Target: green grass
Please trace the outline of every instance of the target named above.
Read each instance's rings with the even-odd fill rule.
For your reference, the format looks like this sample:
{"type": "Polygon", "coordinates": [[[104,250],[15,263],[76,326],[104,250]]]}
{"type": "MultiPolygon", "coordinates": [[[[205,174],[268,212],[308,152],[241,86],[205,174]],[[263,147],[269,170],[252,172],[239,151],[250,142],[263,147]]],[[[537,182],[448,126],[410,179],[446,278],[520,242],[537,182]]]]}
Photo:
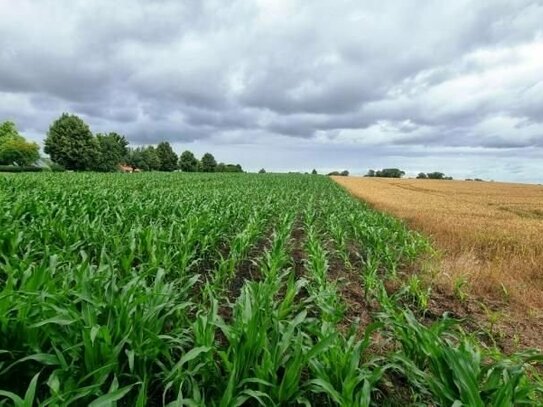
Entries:
{"type": "Polygon", "coordinates": [[[506,357],[475,342],[446,319],[424,326],[401,303],[426,308],[429,292],[414,275],[397,295],[388,296],[383,284],[430,249],[426,240],[395,219],[375,211],[352,198],[326,177],[305,175],[193,174],[24,174],[0,179],[0,405],[89,406],[138,406],[335,405],[342,406],[405,405],[486,406],[538,405],[541,401],[541,384],[532,366],[541,355],[529,353],[506,357]],[[371,325],[347,327],[341,277],[359,275],[354,284],[362,284],[366,302],[379,304],[371,325]],[[405,391],[391,392],[391,380],[400,377],[405,391]],[[374,348],[390,349],[376,355],[374,348]]]}

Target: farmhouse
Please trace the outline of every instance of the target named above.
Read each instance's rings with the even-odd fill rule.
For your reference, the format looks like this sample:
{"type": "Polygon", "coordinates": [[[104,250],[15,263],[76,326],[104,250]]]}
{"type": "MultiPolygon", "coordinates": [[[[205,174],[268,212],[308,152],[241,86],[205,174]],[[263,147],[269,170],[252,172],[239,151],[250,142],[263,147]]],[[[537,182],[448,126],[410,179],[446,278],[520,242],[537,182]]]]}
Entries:
{"type": "Polygon", "coordinates": [[[119,170],[124,173],[128,173],[139,172],[139,170],[128,165],[122,164],[119,165],[119,170]]]}

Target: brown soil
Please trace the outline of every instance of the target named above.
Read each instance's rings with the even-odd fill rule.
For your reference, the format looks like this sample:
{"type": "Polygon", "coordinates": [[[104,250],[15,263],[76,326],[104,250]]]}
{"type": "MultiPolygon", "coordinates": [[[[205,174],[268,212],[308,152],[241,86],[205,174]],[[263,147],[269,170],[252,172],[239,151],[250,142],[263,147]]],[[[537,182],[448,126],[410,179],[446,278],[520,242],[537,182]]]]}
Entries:
{"type": "Polygon", "coordinates": [[[249,257],[243,260],[238,266],[235,274],[229,285],[228,292],[228,297],[230,300],[234,300],[239,297],[242,288],[247,281],[259,281],[261,276],[258,266],[255,260],[255,257],[260,250],[266,250],[262,247],[266,244],[261,242],[256,246],[263,248],[258,250],[255,246],[254,253],[249,253],[249,257]]]}
{"type": "Polygon", "coordinates": [[[543,319],[516,318],[508,311],[507,304],[502,301],[490,300],[482,302],[473,297],[461,301],[445,289],[435,286],[432,295],[429,308],[429,317],[435,318],[448,311],[452,317],[461,319],[463,328],[470,332],[477,334],[479,339],[488,346],[495,345],[506,354],[510,354],[530,348],[537,349],[542,345],[543,319]]]}
{"type": "Polygon", "coordinates": [[[302,222],[298,220],[295,223],[292,230],[290,241],[290,252],[292,261],[292,265],[296,280],[297,280],[303,277],[305,273],[305,264],[306,260],[305,255],[304,245],[306,238],[304,228],[302,222]]]}
{"type": "Polygon", "coordinates": [[[260,237],[250,249],[247,255],[237,266],[233,277],[229,282],[226,291],[226,303],[220,306],[218,311],[220,316],[226,321],[230,321],[232,317],[232,305],[239,296],[243,287],[247,281],[259,281],[261,277],[257,260],[263,252],[267,251],[270,244],[271,229],[260,237]]]}
{"type": "MultiPolygon", "coordinates": [[[[304,247],[306,236],[303,224],[300,220],[296,220],[293,226],[289,243],[290,253],[292,265],[292,269],[296,280],[300,280],[305,276],[306,258],[304,247]]],[[[300,302],[309,297],[309,294],[304,286],[297,297],[295,302],[300,302]]],[[[283,296],[283,293],[279,294],[283,296]]]]}
{"type": "MultiPolygon", "coordinates": [[[[360,275],[361,263],[359,256],[351,256],[351,267],[346,267],[343,260],[332,251],[329,251],[329,268],[328,272],[329,280],[336,282],[341,296],[346,306],[344,320],[342,321],[341,328],[346,331],[354,323],[359,320],[359,333],[363,335],[365,327],[372,322],[371,313],[377,311],[378,305],[373,301],[366,299],[360,275]]],[[[349,246],[353,253],[356,253],[354,244],[349,246]]]]}
{"type": "MultiPolygon", "coordinates": [[[[542,341],[541,334],[543,330],[543,320],[532,318],[516,318],[509,312],[506,301],[487,299],[483,301],[473,296],[469,296],[462,300],[453,294],[449,289],[438,284],[433,284],[427,311],[422,312],[415,309],[409,304],[403,304],[420,317],[421,322],[429,324],[443,317],[445,313],[451,318],[459,320],[462,329],[476,336],[480,342],[489,347],[496,346],[506,354],[510,354],[527,349],[540,349],[542,341]]],[[[403,283],[399,280],[395,282],[386,282],[387,291],[391,295],[398,290],[403,283]]],[[[403,273],[403,280],[410,275],[403,273]]]]}

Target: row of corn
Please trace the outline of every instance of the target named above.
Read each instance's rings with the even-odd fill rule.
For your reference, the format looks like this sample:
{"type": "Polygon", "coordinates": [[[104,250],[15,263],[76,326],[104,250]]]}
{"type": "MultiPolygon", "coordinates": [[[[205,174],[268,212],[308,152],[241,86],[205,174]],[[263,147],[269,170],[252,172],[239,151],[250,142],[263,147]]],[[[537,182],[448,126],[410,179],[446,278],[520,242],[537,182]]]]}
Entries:
{"type": "Polygon", "coordinates": [[[430,294],[413,276],[406,284],[401,271],[432,251],[426,240],[393,218],[377,212],[355,200],[326,177],[309,175],[237,174],[24,174],[0,179],[0,406],[268,406],[375,406],[380,405],[497,406],[542,405],[542,389],[536,365],[542,356],[534,351],[505,356],[461,331],[459,324],[445,316],[430,324],[419,322],[430,294]],[[357,285],[362,294],[355,305],[342,295],[350,286],[357,285]],[[386,289],[386,281],[399,281],[400,288],[393,292],[386,289]],[[371,321],[355,318],[363,314],[371,316],[371,321]]]}

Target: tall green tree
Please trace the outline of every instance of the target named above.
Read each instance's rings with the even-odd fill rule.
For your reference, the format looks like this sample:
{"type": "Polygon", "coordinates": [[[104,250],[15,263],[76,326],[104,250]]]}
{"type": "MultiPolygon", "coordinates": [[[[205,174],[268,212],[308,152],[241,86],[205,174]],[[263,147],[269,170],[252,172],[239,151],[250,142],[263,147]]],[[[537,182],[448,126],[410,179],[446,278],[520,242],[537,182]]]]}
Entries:
{"type": "Polygon", "coordinates": [[[53,162],[61,165],[68,170],[86,170],[93,169],[99,156],[99,144],[87,125],[82,119],[75,115],[64,113],[52,123],[47,134],[44,151],[49,154],[53,162]]]}
{"type": "Polygon", "coordinates": [[[143,149],[143,160],[144,160],[149,171],[156,171],[160,170],[161,166],[161,162],[159,157],[157,153],[157,148],[156,150],[154,146],[149,146],[143,149]]]}
{"type": "Polygon", "coordinates": [[[10,139],[0,144],[0,164],[7,165],[15,164],[21,166],[26,166],[35,163],[39,158],[39,146],[35,143],[28,142],[23,138],[17,138],[13,139],[10,139]]]}
{"type": "Polygon", "coordinates": [[[15,123],[11,121],[5,121],[0,124],[0,144],[1,144],[8,141],[9,140],[17,139],[22,137],[17,130],[15,123]]]}
{"type": "Polygon", "coordinates": [[[179,168],[184,172],[196,172],[198,169],[198,161],[197,159],[191,151],[187,150],[180,155],[179,164],[179,168]]]}
{"type": "Polygon", "coordinates": [[[134,149],[128,149],[128,151],[126,159],[126,163],[138,169],[145,171],[153,171],[159,170],[161,165],[156,149],[152,146],[145,147],[138,147],[134,149]]]}
{"type": "Polygon", "coordinates": [[[178,159],[177,155],[173,150],[169,142],[162,142],[157,145],[156,152],[158,157],[160,161],[160,171],[166,171],[170,172],[176,170],[178,167],[178,159]]]}
{"type": "Polygon", "coordinates": [[[136,148],[129,148],[126,159],[126,163],[131,166],[138,169],[145,171],[150,170],[145,159],[144,151],[144,147],[138,147],[136,148]]]}
{"type": "Polygon", "coordinates": [[[205,172],[215,172],[217,165],[217,163],[213,155],[209,153],[205,153],[202,158],[201,161],[202,171],[205,172]]]}
{"type": "Polygon", "coordinates": [[[98,134],[96,137],[99,147],[99,151],[94,168],[96,171],[109,172],[117,171],[120,163],[125,162],[128,151],[127,147],[128,143],[124,136],[112,132],[107,134],[98,134]]]}
{"type": "Polygon", "coordinates": [[[24,137],[20,135],[14,123],[10,121],[6,121],[0,124],[0,165],[10,165],[15,164],[21,166],[29,165],[35,163],[39,158],[39,146],[35,143],[26,141],[24,137]]]}

